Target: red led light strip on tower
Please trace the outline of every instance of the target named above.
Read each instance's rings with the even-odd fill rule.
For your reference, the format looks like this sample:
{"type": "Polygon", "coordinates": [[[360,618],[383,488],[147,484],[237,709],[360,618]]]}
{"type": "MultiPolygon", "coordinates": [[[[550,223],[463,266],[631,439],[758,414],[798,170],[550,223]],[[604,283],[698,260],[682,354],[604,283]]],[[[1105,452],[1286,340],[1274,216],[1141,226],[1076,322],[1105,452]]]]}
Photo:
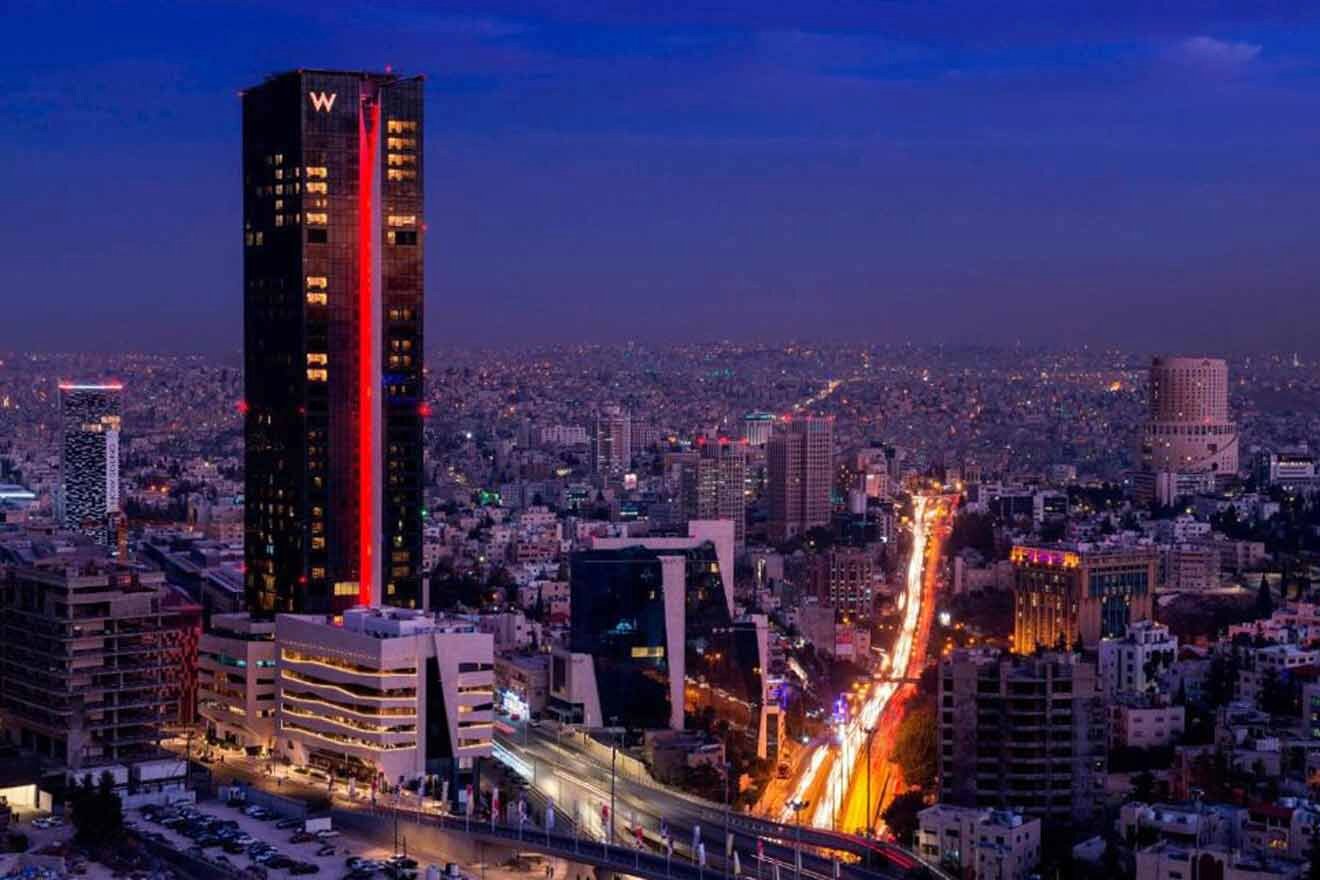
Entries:
{"type": "Polygon", "coordinates": [[[374,314],[376,306],[373,289],[373,256],[374,180],[381,106],[374,100],[367,106],[359,105],[358,243],[359,275],[358,330],[359,338],[359,422],[358,426],[359,470],[359,603],[371,606],[377,563],[375,556],[378,512],[375,508],[376,451],[374,447],[374,414],[381,404],[376,396],[374,314]],[[372,115],[369,123],[366,117],[368,111],[372,115]]]}

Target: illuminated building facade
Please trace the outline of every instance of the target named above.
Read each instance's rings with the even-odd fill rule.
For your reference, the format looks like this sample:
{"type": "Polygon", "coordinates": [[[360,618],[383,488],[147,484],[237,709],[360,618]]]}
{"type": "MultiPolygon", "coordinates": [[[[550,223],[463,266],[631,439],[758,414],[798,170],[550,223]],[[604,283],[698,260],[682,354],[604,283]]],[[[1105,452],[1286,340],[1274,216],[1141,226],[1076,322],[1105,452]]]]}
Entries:
{"type": "Polygon", "coordinates": [[[367,784],[376,781],[394,785],[426,777],[449,779],[451,795],[473,780],[479,759],[492,755],[494,680],[492,635],[480,632],[470,621],[433,616],[417,610],[353,608],[339,619],[308,615],[280,615],[276,617],[277,677],[277,743],[294,765],[314,767],[367,784]]]}
{"type": "Polygon", "coordinates": [[[1020,653],[1079,644],[1094,649],[1103,638],[1123,637],[1129,624],[1152,618],[1152,593],[1157,582],[1158,554],[1150,547],[1083,546],[1013,546],[1010,557],[1014,570],[1014,650],[1020,653]]]}
{"type": "Polygon", "coordinates": [[[60,451],[59,489],[56,502],[58,519],[64,528],[84,532],[103,545],[110,540],[111,518],[119,511],[119,447],[121,424],[121,385],[117,383],[80,383],[66,382],[59,384],[62,432],[60,451]]]}
{"type": "Polygon", "coordinates": [[[266,616],[281,612],[327,613],[360,604],[422,605],[423,255],[422,80],[389,74],[300,70],[272,77],[243,94],[245,400],[246,435],[245,590],[249,611],[266,616]]]}

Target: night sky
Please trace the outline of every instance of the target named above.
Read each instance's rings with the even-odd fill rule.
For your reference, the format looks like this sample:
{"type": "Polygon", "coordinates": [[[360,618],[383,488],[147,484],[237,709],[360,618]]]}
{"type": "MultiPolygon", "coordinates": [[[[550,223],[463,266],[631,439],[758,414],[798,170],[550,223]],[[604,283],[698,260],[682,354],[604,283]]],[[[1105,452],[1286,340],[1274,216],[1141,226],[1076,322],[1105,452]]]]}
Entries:
{"type": "Polygon", "coordinates": [[[662,342],[815,340],[1095,344],[1166,350],[1312,349],[1320,315],[1320,3],[1111,0],[1107,2],[689,2],[327,3],[8,3],[0,14],[0,350],[138,350],[233,352],[241,345],[240,89],[294,66],[384,69],[427,75],[428,342],[433,346],[636,340],[662,342]]]}

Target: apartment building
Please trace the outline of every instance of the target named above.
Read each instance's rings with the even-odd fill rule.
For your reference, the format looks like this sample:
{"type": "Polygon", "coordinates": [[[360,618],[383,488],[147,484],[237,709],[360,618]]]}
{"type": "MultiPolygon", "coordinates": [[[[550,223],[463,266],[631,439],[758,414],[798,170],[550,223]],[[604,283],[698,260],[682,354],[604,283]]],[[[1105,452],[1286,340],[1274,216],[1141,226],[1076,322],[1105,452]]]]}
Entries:
{"type": "Polygon", "coordinates": [[[130,805],[168,796],[182,787],[183,763],[160,749],[161,725],[177,717],[181,683],[171,661],[178,644],[163,574],[99,557],[75,560],[50,558],[30,565],[0,568],[0,705],[5,733],[22,749],[77,778],[110,772],[130,805]]]}
{"type": "Polygon", "coordinates": [[[941,663],[939,682],[940,788],[944,798],[953,805],[1013,810],[1051,822],[1080,825],[1094,820],[1103,789],[1106,770],[1106,717],[1095,666],[1073,654],[1048,652],[1035,656],[1000,655],[995,651],[959,649],[941,663]]]}

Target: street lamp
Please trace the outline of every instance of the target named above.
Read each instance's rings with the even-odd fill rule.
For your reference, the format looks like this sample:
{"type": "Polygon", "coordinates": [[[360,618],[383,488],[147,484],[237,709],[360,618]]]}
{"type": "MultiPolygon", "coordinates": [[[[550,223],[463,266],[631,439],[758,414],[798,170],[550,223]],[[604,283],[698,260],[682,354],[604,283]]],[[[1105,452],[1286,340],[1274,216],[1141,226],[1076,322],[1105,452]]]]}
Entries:
{"type": "Polygon", "coordinates": [[[800,815],[809,805],[809,801],[801,799],[790,799],[786,805],[794,812],[795,824],[795,874],[796,880],[801,880],[801,837],[800,833],[801,825],[800,815]]]}
{"type": "Polygon", "coordinates": [[[871,726],[863,729],[867,736],[866,761],[866,819],[865,834],[870,837],[873,826],[873,817],[871,811],[871,749],[873,737],[878,726],[871,726]]]}

